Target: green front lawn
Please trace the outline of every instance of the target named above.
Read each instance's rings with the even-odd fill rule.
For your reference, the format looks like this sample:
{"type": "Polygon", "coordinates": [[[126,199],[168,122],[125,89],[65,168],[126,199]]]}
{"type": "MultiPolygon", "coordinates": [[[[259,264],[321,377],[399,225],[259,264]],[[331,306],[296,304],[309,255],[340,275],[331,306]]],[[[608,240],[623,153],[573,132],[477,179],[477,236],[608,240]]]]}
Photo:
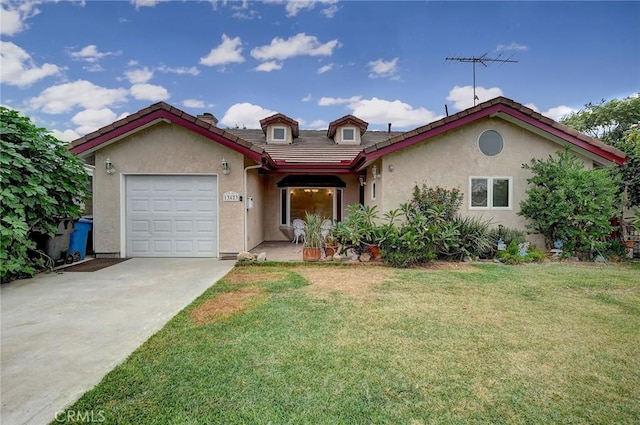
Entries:
{"type": "Polygon", "coordinates": [[[640,423],[640,266],[602,267],[549,264],[513,267],[493,264],[470,266],[446,264],[430,269],[395,270],[376,266],[289,265],[238,267],[177,316],[69,409],[76,411],[103,411],[108,424],[282,424],[571,423],[640,423]]]}

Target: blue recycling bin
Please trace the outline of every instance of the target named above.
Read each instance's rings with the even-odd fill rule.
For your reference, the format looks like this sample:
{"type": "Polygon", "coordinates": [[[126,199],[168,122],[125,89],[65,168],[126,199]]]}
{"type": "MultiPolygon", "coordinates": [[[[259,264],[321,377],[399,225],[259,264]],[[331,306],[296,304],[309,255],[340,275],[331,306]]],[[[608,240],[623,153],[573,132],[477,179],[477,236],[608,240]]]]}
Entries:
{"type": "Polygon", "coordinates": [[[75,224],[73,233],[71,233],[69,245],[69,253],[72,255],[79,252],[80,259],[85,259],[89,232],[92,230],[92,221],[87,219],[79,219],[75,224]]]}

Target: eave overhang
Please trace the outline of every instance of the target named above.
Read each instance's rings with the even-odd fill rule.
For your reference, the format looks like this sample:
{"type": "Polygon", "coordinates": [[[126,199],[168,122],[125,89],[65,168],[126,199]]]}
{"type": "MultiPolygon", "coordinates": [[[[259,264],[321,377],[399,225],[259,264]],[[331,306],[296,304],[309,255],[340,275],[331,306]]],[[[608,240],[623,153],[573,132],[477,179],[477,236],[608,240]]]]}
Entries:
{"type": "Polygon", "coordinates": [[[70,143],[69,150],[78,155],[85,157],[98,150],[131,135],[160,123],[175,124],[242,154],[255,162],[266,166],[273,165],[273,161],[263,149],[215,126],[208,122],[196,118],[166,104],[154,104],[143,113],[139,112],[100,129],[70,143]]]}
{"type": "Polygon", "coordinates": [[[541,136],[565,146],[576,147],[584,154],[600,161],[606,161],[612,164],[623,164],[626,160],[624,153],[595,139],[591,138],[530,110],[531,115],[526,114],[503,103],[503,98],[498,98],[460,112],[390,139],[365,148],[352,162],[351,166],[354,171],[361,171],[381,157],[396,151],[427,140],[483,118],[488,117],[496,117],[528,129],[541,136]],[[591,143],[584,140],[589,139],[591,143]]]}

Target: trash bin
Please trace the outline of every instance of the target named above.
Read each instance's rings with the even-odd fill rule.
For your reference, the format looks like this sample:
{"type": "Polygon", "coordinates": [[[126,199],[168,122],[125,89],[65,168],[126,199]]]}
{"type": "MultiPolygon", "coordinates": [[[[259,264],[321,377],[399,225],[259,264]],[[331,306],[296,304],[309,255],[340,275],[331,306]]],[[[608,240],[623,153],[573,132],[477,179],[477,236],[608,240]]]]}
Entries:
{"type": "Polygon", "coordinates": [[[74,229],[74,219],[62,219],[59,223],[55,236],[47,239],[45,245],[46,253],[56,264],[63,263],[73,263],[73,258],[69,252],[70,237],[74,229]]]}
{"type": "Polygon", "coordinates": [[[78,255],[80,259],[84,259],[86,255],[88,238],[89,233],[92,229],[92,221],[87,219],[81,218],[75,224],[73,233],[70,234],[69,252],[75,259],[78,255]]]}

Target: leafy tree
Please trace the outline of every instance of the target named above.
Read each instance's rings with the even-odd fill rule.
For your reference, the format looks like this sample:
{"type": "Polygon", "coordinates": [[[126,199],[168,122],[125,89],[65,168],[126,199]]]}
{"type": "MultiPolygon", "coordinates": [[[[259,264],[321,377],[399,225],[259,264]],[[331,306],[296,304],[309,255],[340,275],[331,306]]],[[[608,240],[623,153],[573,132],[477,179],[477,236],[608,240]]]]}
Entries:
{"type": "Polygon", "coordinates": [[[581,110],[566,117],[561,122],[579,131],[617,147],[621,148],[618,144],[622,139],[626,132],[631,129],[633,125],[640,123],[640,96],[632,96],[622,99],[615,99],[608,101],[603,100],[599,103],[589,103],[581,110]]]}
{"type": "Polygon", "coordinates": [[[558,152],[556,157],[551,156],[546,160],[533,160],[531,164],[523,164],[523,168],[530,170],[534,175],[526,181],[530,184],[526,192],[527,198],[521,202],[519,214],[531,220],[527,226],[531,231],[542,234],[545,238],[546,249],[551,249],[555,240],[563,241],[565,251],[582,256],[590,252],[592,242],[604,239],[613,230],[609,220],[617,214],[616,201],[618,180],[609,169],[586,169],[581,161],[569,151],[558,152]]]}
{"type": "Polygon", "coordinates": [[[35,255],[36,244],[32,239],[32,233],[36,231],[51,236],[55,235],[60,219],[80,217],[81,211],[80,203],[85,200],[88,193],[88,178],[81,160],[67,149],[64,143],[51,136],[45,129],[35,127],[27,117],[20,116],[18,112],[0,106],[0,196],[1,214],[0,279],[4,282],[20,277],[33,275],[44,263],[41,257],[35,255]]]}
{"type": "Polygon", "coordinates": [[[575,129],[605,142],[623,151],[627,157],[626,163],[617,169],[621,177],[620,191],[627,191],[627,206],[640,206],[640,131],[638,127],[640,123],[640,94],[622,99],[616,99],[587,104],[584,109],[570,115],[562,120],[563,123],[575,129]]]}

